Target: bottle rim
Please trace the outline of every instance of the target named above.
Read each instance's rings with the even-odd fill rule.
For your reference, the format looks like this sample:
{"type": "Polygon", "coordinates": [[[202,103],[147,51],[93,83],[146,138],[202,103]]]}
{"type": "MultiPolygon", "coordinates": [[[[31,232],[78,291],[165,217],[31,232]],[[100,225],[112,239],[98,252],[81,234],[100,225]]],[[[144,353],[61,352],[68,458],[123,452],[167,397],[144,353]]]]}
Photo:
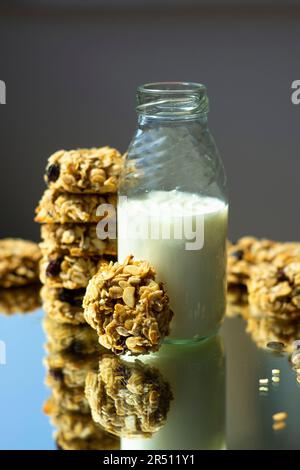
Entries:
{"type": "Polygon", "coordinates": [[[168,81],[166,82],[159,82],[147,83],[139,86],[136,90],[140,93],[158,94],[160,93],[173,95],[174,94],[192,94],[196,92],[202,92],[206,91],[206,86],[203,84],[194,82],[168,81]]]}

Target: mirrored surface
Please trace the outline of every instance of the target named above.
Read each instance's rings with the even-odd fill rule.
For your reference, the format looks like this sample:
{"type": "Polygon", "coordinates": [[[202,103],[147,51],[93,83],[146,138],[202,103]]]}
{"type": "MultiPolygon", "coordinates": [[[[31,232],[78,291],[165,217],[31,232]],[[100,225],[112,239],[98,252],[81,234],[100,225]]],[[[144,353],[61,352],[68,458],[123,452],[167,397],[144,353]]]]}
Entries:
{"type": "Polygon", "coordinates": [[[297,372],[290,359],[292,344],[298,334],[298,325],[252,315],[242,297],[237,300],[229,297],[228,314],[219,335],[204,341],[188,345],[164,344],[158,353],[137,358],[111,356],[104,350],[92,351],[93,338],[79,327],[69,334],[67,328],[55,329],[55,349],[43,331],[44,314],[40,306],[38,293],[30,288],[26,290],[13,289],[0,292],[0,449],[7,449],[170,449],[300,449],[298,436],[300,424],[300,385],[297,381],[297,372]],[[282,429],[274,430],[273,415],[278,412],[287,413],[282,429]],[[274,368],[279,370],[279,381],[272,381],[274,368]],[[268,379],[268,383],[260,384],[259,379],[268,379]],[[278,350],[280,343],[284,344],[283,352],[278,350]]]}

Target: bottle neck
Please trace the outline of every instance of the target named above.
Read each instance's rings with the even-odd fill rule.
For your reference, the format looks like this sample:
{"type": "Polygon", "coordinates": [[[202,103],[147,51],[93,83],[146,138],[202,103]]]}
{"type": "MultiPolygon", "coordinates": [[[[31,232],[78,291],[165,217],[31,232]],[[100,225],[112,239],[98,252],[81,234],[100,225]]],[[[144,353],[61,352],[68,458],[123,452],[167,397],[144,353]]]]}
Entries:
{"type": "Polygon", "coordinates": [[[209,106],[208,99],[205,86],[200,84],[180,82],[163,82],[144,85],[138,88],[137,93],[137,105],[136,109],[139,117],[139,123],[143,123],[156,122],[165,123],[177,121],[197,121],[206,123],[209,106]]]}

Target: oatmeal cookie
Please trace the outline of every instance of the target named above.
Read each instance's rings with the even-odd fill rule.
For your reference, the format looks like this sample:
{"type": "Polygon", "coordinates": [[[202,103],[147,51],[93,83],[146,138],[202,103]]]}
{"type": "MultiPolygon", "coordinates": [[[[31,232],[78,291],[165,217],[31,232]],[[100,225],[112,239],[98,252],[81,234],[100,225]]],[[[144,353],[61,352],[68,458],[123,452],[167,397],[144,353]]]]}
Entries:
{"type": "Polygon", "coordinates": [[[249,303],[258,310],[269,315],[289,319],[300,317],[300,261],[296,261],[287,264],[283,267],[278,267],[273,264],[261,264],[252,269],[251,279],[248,281],[249,303]]]}
{"type": "Polygon", "coordinates": [[[62,351],[75,355],[90,354],[99,351],[100,347],[96,333],[88,324],[78,325],[64,324],[56,322],[46,315],[43,321],[44,332],[46,333],[48,342],[45,348],[51,353],[62,351]]]}
{"type": "Polygon", "coordinates": [[[128,352],[132,354],[145,354],[149,352],[158,350],[162,339],[169,334],[169,325],[173,315],[169,305],[169,300],[163,285],[155,281],[155,271],[148,261],[134,261],[132,256],[128,256],[123,264],[117,263],[102,266],[99,271],[89,282],[83,302],[85,320],[98,332],[100,344],[118,354],[122,354],[128,352]]]}
{"type": "Polygon", "coordinates": [[[51,189],[57,189],[64,192],[75,193],[116,193],[118,188],[118,180],[123,167],[123,158],[118,150],[106,146],[100,148],[80,149],[67,151],[63,150],[58,151],[50,156],[46,169],[45,181],[51,189]]]}
{"type": "Polygon", "coordinates": [[[90,279],[103,265],[107,265],[107,261],[101,257],[75,257],[68,255],[61,255],[58,253],[54,253],[51,255],[43,257],[40,262],[40,281],[50,287],[54,287],[59,288],[63,287],[67,289],[78,289],[86,287],[90,279]]]}
{"type": "Polygon", "coordinates": [[[0,288],[0,313],[3,313],[9,315],[17,313],[27,313],[32,312],[36,310],[41,306],[40,289],[40,284],[34,284],[27,286],[22,287],[6,288],[0,288]]]}
{"type": "Polygon", "coordinates": [[[172,397],[170,386],[163,378],[157,369],[144,364],[137,360],[133,363],[128,363],[115,356],[104,356],[100,361],[98,374],[91,372],[87,375],[85,392],[89,403],[94,421],[99,423],[105,430],[117,436],[124,437],[149,437],[164,426],[172,397]]]}
{"type": "Polygon", "coordinates": [[[99,239],[97,233],[96,224],[43,224],[41,230],[41,236],[43,241],[40,245],[43,254],[47,255],[57,251],[67,252],[72,256],[99,256],[104,254],[113,255],[117,255],[117,241],[108,239],[102,240],[99,239]]]}
{"type": "Polygon", "coordinates": [[[43,303],[43,307],[48,317],[59,323],[65,323],[77,325],[86,323],[83,312],[82,303],[85,292],[85,288],[74,289],[58,288],[49,287],[46,285],[41,288],[41,296],[43,303]]]}
{"type": "Polygon", "coordinates": [[[97,208],[102,204],[109,204],[115,207],[117,202],[116,195],[111,194],[103,196],[95,194],[90,194],[81,195],[62,193],[49,189],[45,191],[45,192],[36,209],[36,214],[35,221],[37,222],[50,224],[55,223],[63,224],[68,223],[97,223],[104,217],[96,214],[97,208]]]}
{"type": "Polygon", "coordinates": [[[44,359],[44,363],[47,369],[46,384],[53,389],[56,388],[66,387],[70,388],[75,387],[84,387],[87,373],[98,368],[99,360],[99,353],[85,354],[74,354],[63,351],[59,351],[50,354],[44,359]]]}
{"type": "Polygon", "coordinates": [[[21,239],[6,238],[0,240],[0,287],[6,287],[22,286],[38,282],[39,262],[41,255],[39,246],[33,242],[21,239]]]}

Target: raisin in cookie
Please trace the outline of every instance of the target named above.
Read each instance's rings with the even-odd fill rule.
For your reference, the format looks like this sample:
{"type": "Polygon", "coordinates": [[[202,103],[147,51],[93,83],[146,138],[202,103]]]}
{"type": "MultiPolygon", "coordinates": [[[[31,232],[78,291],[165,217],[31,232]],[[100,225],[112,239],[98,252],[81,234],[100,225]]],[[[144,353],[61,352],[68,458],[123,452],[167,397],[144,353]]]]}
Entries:
{"type": "Polygon", "coordinates": [[[123,159],[120,153],[116,149],[107,147],[84,149],[80,149],[67,151],[63,150],[58,151],[49,158],[45,176],[45,180],[49,187],[53,189],[57,189],[64,192],[75,193],[116,193],[118,188],[118,180],[123,167],[123,159]]]}
{"type": "Polygon", "coordinates": [[[21,239],[8,238],[0,240],[0,287],[9,287],[26,285],[38,282],[39,276],[38,277],[39,268],[38,264],[41,257],[41,252],[39,246],[33,242],[21,239]]]}
{"type": "Polygon", "coordinates": [[[163,285],[155,281],[155,271],[148,261],[134,261],[132,256],[128,256],[123,264],[118,263],[101,266],[99,271],[89,282],[83,302],[85,320],[98,332],[100,344],[118,354],[122,354],[128,352],[132,354],[144,354],[158,350],[163,338],[169,334],[169,327],[173,314],[169,306],[169,300],[163,285]]]}
{"type": "Polygon", "coordinates": [[[133,363],[128,363],[114,356],[107,356],[100,360],[98,373],[91,372],[87,375],[85,391],[91,410],[94,421],[98,423],[107,431],[117,436],[124,437],[149,437],[164,426],[172,397],[170,386],[163,378],[157,369],[144,364],[137,360],[133,363]]]}
{"type": "Polygon", "coordinates": [[[117,200],[116,195],[110,194],[105,196],[101,196],[96,194],[90,194],[81,195],[62,193],[49,189],[45,191],[36,210],[35,222],[54,224],[55,223],[63,224],[68,223],[96,223],[103,218],[103,214],[97,216],[97,207],[103,204],[108,204],[113,207],[116,207],[117,200]]]}

